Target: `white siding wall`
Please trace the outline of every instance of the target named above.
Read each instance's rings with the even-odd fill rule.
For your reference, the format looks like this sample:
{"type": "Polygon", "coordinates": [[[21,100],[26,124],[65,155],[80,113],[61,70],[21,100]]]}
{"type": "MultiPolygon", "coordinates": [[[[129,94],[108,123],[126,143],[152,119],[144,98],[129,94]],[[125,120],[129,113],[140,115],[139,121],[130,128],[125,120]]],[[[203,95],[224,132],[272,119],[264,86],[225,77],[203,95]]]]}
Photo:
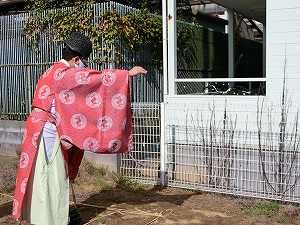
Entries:
{"type": "Polygon", "coordinates": [[[267,51],[266,60],[267,88],[267,94],[270,98],[272,102],[277,103],[281,101],[282,86],[284,75],[284,62],[287,61],[286,71],[287,97],[294,105],[300,103],[300,28],[300,0],[290,0],[286,1],[278,0],[267,0],[266,23],[266,41],[267,45],[266,50],[267,51]]]}
{"type": "MultiPolygon", "coordinates": [[[[218,126],[222,127],[225,111],[226,113],[228,122],[236,122],[236,129],[252,131],[257,131],[257,111],[263,111],[263,117],[266,117],[269,110],[269,106],[270,104],[267,97],[259,96],[218,96],[211,95],[207,96],[176,96],[168,98],[166,109],[169,110],[166,114],[166,121],[167,125],[192,126],[201,126],[209,123],[213,112],[215,117],[213,120],[218,126]],[[201,116],[203,120],[202,125],[198,124],[201,116]],[[174,121],[173,118],[177,118],[174,121]]],[[[270,121],[266,118],[264,118],[263,131],[267,132],[270,121]]],[[[280,115],[277,119],[277,124],[279,123],[280,115]]],[[[273,106],[271,111],[275,110],[273,106]]]]}

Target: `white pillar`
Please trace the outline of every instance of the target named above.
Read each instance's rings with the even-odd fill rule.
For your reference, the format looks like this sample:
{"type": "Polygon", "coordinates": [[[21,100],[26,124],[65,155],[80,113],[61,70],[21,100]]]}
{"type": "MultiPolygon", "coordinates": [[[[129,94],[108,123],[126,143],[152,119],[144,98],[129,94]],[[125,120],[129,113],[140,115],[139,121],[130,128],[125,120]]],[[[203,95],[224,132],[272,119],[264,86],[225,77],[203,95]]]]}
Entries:
{"type": "Polygon", "coordinates": [[[162,186],[165,186],[166,176],[166,163],[165,135],[165,109],[164,105],[167,100],[168,90],[168,49],[167,28],[167,0],[163,0],[162,3],[162,10],[163,38],[163,78],[164,88],[163,86],[164,97],[163,101],[161,104],[161,117],[160,138],[160,172],[161,178],[160,176],[162,186]]]}
{"type": "Polygon", "coordinates": [[[162,15],[163,33],[163,101],[166,102],[166,100],[168,93],[168,49],[167,30],[167,0],[163,0],[162,3],[162,15]]]}
{"type": "Polygon", "coordinates": [[[177,38],[176,15],[176,1],[172,0],[168,0],[167,2],[168,32],[167,43],[168,41],[168,87],[169,95],[175,95],[176,93],[176,89],[175,80],[177,77],[177,38]]]}

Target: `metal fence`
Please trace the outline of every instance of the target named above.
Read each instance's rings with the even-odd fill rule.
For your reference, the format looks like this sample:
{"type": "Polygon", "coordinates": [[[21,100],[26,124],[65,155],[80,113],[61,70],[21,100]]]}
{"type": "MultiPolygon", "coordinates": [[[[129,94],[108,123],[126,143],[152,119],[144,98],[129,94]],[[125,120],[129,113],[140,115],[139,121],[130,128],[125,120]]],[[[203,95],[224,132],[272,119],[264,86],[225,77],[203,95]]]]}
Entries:
{"type": "Polygon", "coordinates": [[[230,108],[235,110],[214,108],[214,112],[202,103],[194,104],[166,104],[166,111],[173,110],[172,114],[168,113],[168,119],[165,132],[166,146],[166,162],[168,185],[230,194],[296,202],[300,202],[300,172],[300,143],[298,119],[299,108],[280,105],[256,109],[253,106],[249,112],[237,113],[242,107],[246,108],[246,104],[234,105],[230,108]],[[243,114],[252,115],[251,119],[245,120],[243,114]],[[238,123],[242,123],[246,129],[238,129],[238,123]],[[205,116],[205,111],[210,111],[210,116],[205,116]],[[218,113],[225,116],[217,117],[218,113]],[[232,112],[234,116],[229,119],[232,112]],[[184,114],[186,112],[184,117],[179,114],[184,114]],[[190,115],[199,115],[197,117],[190,115]]]}
{"type": "MultiPolygon", "coordinates": [[[[255,116],[255,109],[251,120],[246,121],[239,117],[235,118],[236,122],[245,125],[252,123],[256,124],[256,129],[237,129],[228,118],[231,111],[227,112],[226,126],[224,123],[224,117],[206,116],[200,114],[210,111],[209,107],[205,107],[203,103],[181,103],[138,104],[133,107],[140,113],[135,114],[134,122],[136,143],[134,151],[129,154],[123,154],[121,168],[123,175],[135,181],[152,184],[159,184],[163,182],[168,186],[206,191],[290,202],[300,202],[300,147],[298,112],[293,109],[289,108],[285,127],[281,130],[279,122],[271,117],[277,117],[282,110],[281,106],[273,107],[258,113],[265,114],[269,119],[260,121],[260,117],[255,116]],[[160,145],[159,125],[166,128],[162,132],[165,142],[160,145]],[[158,113],[164,111],[166,115],[165,124],[158,113]],[[166,172],[165,176],[161,176],[161,172],[166,172]],[[260,129],[268,126],[268,130],[260,129]],[[161,104],[164,108],[160,109],[161,104]]],[[[224,108],[214,108],[216,114],[224,115],[224,108]]],[[[236,105],[232,107],[242,111],[245,105],[236,105]]]]}
{"type": "Polygon", "coordinates": [[[160,103],[133,103],[132,107],[133,109],[133,123],[134,151],[127,153],[122,154],[121,164],[120,168],[122,173],[125,177],[129,178],[138,182],[153,184],[157,184],[159,182],[160,166],[160,134],[161,114],[160,103]]]}

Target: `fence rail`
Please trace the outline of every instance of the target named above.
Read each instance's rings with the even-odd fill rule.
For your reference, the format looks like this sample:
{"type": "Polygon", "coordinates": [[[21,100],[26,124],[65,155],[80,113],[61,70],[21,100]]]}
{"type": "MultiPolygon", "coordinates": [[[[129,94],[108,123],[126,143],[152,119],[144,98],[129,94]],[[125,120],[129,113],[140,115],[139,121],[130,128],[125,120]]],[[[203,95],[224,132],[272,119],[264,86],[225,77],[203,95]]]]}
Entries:
{"type": "MultiPolygon", "coordinates": [[[[299,168],[300,156],[299,149],[285,149],[282,153],[279,148],[269,145],[269,135],[262,135],[262,139],[263,144],[261,149],[256,147],[256,143],[245,144],[241,141],[236,143],[225,143],[221,137],[227,132],[229,137],[232,131],[216,130],[209,130],[206,128],[193,131],[193,135],[197,135],[202,136],[207,139],[213,139],[208,142],[204,141],[198,141],[198,144],[181,144],[176,142],[176,137],[169,143],[167,143],[167,161],[168,185],[178,187],[182,187],[238,195],[272,199],[276,200],[300,202],[299,168]],[[215,136],[211,136],[212,131],[215,136]]],[[[249,139],[255,141],[254,136],[258,136],[258,133],[249,131],[236,131],[239,139],[249,139]]],[[[174,137],[178,133],[182,132],[183,127],[169,127],[167,132],[171,132],[174,137]]],[[[273,134],[273,138],[277,138],[281,134],[273,134]]],[[[229,141],[234,142],[234,140],[229,141]]]]}

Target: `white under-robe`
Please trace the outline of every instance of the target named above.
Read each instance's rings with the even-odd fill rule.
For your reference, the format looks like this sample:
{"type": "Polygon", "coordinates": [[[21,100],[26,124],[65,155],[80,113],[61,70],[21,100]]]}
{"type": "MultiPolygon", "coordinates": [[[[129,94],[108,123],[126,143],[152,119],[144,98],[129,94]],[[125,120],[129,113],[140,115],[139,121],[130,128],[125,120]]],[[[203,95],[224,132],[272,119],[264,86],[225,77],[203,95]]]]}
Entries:
{"type": "MultiPolygon", "coordinates": [[[[39,142],[38,153],[33,166],[32,172],[27,183],[27,188],[22,207],[22,214],[20,220],[26,220],[28,223],[38,225],[65,225],[68,223],[69,201],[69,180],[66,174],[66,171],[64,159],[60,145],[60,142],[56,127],[53,123],[46,122],[40,137],[39,142]]],[[[55,114],[55,103],[53,99],[50,110],[51,114],[55,114]]],[[[60,60],[68,66],[69,66],[68,62],[64,60],[60,60]]]]}
{"type": "Polygon", "coordinates": [[[46,157],[43,138],[40,138],[38,152],[34,165],[33,173],[28,180],[27,187],[23,202],[21,220],[26,220],[28,223],[38,225],[64,225],[68,224],[69,200],[69,180],[66,174],[65,164],[62,152],[60,147],[60,143],[58,135],[56,135],[53,151],[48,164],[46,157]]]}

